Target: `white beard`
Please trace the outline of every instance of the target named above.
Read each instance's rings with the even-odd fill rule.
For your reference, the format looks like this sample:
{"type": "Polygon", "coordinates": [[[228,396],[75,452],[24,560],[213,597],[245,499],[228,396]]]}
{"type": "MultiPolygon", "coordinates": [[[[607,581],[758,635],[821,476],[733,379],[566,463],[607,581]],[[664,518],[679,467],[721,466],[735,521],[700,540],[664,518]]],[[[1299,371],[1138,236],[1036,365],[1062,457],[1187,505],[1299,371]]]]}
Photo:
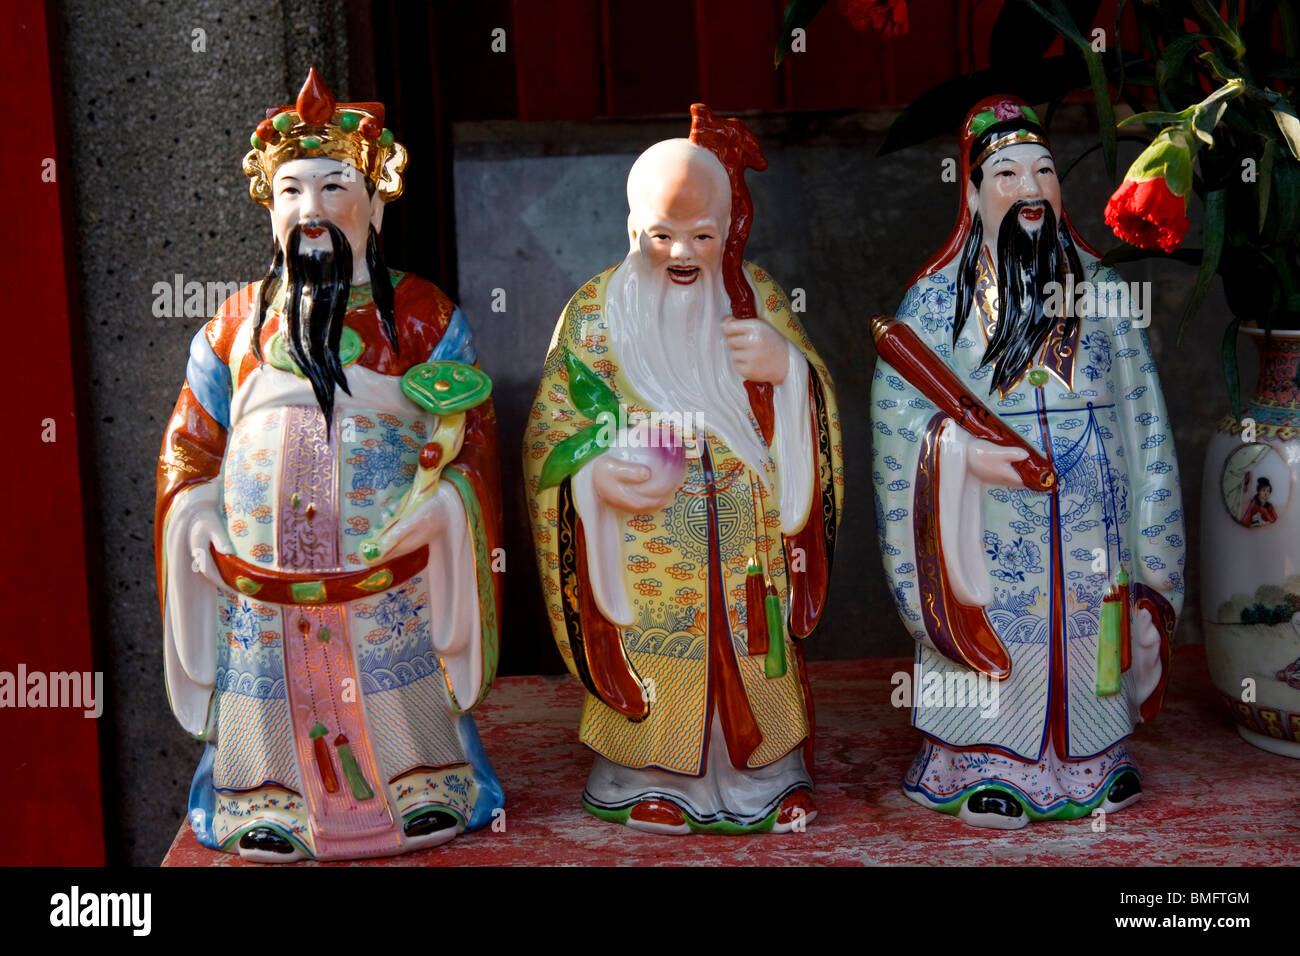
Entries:
{"type": "Polygon", "coordinates": [[[611,276],[605,303],[611,340],[622,372],[649,409],[663,413],[694,413],[770,486],[763,464],[770,454],[751,412],[743,381],[732,362],[720,320],[732,310],[720,275],[702,269],[691,285],[674,284],[665,268],[652,269],[635,248],[611,276]]]}

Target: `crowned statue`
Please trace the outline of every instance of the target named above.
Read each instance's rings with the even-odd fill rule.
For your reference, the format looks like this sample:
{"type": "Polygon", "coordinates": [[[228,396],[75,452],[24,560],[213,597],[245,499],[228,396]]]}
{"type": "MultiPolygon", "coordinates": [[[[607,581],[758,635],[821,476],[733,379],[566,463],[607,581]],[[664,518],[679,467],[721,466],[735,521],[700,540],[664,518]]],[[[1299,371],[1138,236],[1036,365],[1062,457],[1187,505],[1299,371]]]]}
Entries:
{"type": "Polygon", "coordinates": [[[384,125],[383,105],[337,102],[313,68],[294,104],[272,108],[253,134],[243,165],[252,198],[269,210],[275,253],[267,274],[228,299],[191,341],[184,385],[164,437],[157,473],[156,553],[169,703],[180,725],[206,745],[191,787],[188,817],[201,844],[263,862],[387,856],[438,844],[491,821],[505,802],[470,713],[492,684],[496,668],[501,594],[491,555],[502,539],[495,415],[465,316],[438,288],[423,279],[386,267],[378,242],[384,206],[402,194],[407,153],[384,125]]]}
{"type": "Polygon", "coordinates": [[[553,635],[566,664],[587,690],[578,736],[595,754],[582,803],[596,817],[646,831],[671,834],[790,831],[814,818],[811,698],[799,640],[812,632],[824,609],[843,492],[840,428],[831,378],[779,285],[742,255],[753,215],[744,169],[767,166],[754,135],[736,120],[721,120],[697,103],[690,138],[658,142],[636,159],[627,180],[629,250],[623,261],[582,284],[560,315],[525,432],[524,467],[538,562],[553,635]]]}
{"type": "Polygon", "coordinates": [[[1185,531],[1171,427],[1136,298],[1078,237],[1064,212],[1053,151],[1035,112],[1018,99],[996,95],[970,110],[961,129],[962,189],[959,220],[945,247],[913,276],[896,317],[872,320],[878,354],[871,403],[877,523],[888,582],[905,625],[916,642],[911,719],[925,740],[904,781],[904,791],[918,803],[980,826],[1013,829],[1044,819],[1069,819],[1128,806],[1141,796],[1140,774],[1127,743],[1136,723],[1152,720],[1160,708],[1168,676],[1170,643],[1184,593],[1185,531]]]}

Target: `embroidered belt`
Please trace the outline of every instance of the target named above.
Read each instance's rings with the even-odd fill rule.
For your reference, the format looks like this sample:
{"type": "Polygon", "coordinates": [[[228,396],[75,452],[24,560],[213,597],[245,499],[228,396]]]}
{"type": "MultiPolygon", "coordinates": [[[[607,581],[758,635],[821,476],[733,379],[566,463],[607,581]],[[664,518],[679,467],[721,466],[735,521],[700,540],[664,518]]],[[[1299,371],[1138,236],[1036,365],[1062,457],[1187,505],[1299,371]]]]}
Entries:
{"type": "Polygon", "coordinates": [[[424,568],[428,561],[428,546],[397,556],[380,567],[338,572],[289,572],[272,570],[256,566],[233,555],[223,554],[210,545],[210,551],[222,580],[238,592],[273,604],[300,605],[339,604],[365,598],[406,582],[424,568]]]}

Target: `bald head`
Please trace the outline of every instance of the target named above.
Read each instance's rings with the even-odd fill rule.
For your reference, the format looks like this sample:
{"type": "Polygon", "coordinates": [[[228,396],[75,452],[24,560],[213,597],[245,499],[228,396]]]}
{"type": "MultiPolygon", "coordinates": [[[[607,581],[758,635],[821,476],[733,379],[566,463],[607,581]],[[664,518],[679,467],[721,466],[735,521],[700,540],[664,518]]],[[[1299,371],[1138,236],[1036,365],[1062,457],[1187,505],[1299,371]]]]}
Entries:
{"type": "Polygon", "coordinates": [[[657,143],[641,154],[630,171],[627,184],[627,194],[630,213],[644,227],[652,219],[664,217],[679,219],[713,216],[725,228],[730,210],[730,184],[725,169],[713,153],[687,139],[672,139],[657,143]]]}
{"type": "Polygon", "coordinates": [[[683,138],[659,142],[644,152],[634,163],[627,182],[629,209],[628,227],[631,250],[638,251],[652,268],[667,270],[668,277],[678,284],[692,284],[701,270],[715,271],[719,264],[729,222],[731,195],[726,170],[712,152],[683,138]]]}

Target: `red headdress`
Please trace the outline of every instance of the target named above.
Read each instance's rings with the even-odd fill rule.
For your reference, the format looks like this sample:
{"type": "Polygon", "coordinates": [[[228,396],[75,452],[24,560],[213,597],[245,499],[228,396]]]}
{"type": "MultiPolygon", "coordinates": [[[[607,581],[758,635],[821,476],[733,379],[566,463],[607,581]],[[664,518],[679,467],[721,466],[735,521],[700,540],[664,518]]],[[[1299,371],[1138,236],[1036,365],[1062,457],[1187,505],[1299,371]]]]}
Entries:
{"type": "MultiPolygon", "coordinates": [[[[996,151],[1009,146],[1027,143],[1039,143],[1051,152],[1052,148],[1034,110],[1021,99],[1007,95],[994,95],[976,102],[963,120],[960,136],[959,214],[954,228],[941,248],[916,271],[907,283],[908,288],[924,277],[941,269],[960,253],[970,233],[973,220],[966,198],[966,185],[970,180],[971,171],[996,151]],[[972,149],[991,127],[1020,121],[1019,125],[1005,129],[987,143],[977,156],[972,156],[972,149]]],[[[1079,237],[1063,208],[1060,228],[1067,231],[1077,246],[1094,256],[1101,254],[1079,237]]]]}

